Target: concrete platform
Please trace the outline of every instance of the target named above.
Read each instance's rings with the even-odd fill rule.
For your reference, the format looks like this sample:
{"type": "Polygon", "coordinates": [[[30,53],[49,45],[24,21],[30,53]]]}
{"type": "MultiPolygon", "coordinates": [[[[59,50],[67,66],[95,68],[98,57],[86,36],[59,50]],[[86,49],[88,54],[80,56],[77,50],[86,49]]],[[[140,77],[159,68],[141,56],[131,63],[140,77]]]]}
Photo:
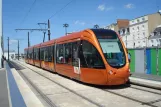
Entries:
{"type": "Polygon", "coordinates": [[[129,77],[131,83],[133,84],[140,85],[153,88],[161,90],[161,76],[146,74],[135,73],[131,73],[130,79],[129,77]]]}
{"type": "Polygon", "coordinates": [[[10,105],[10,100],[8,86],[8,82],[6,72],[7,71],[3,68],[4,69],[0,69],[0,107],[9,107],[10,105]]]}
{"type": "Polygon", "coordinates": [[[0,69],[0,107],[43,107],[43,105],[39,99],[37,97],[26,83],[15,69],[11,65],[11,69],[7,62],[4,63],[5,67],[4,69],[0,69]]]}

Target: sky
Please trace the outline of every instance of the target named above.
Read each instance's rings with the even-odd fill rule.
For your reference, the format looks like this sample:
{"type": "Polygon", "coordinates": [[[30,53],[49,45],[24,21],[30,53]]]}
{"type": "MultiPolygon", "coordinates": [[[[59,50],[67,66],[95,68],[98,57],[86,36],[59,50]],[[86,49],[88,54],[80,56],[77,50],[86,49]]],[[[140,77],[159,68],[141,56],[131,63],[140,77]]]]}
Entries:
{"type": "MultiPolygon", "coordinates": [[[[23,53],[25,48],[27,47],[27,33],[28,31],[18,31],[16,33],[15,29],[30,29],[37,28],[35,29],[45,28],[45,24],[40,26],[36,23],[46,23],[48,19],[50,19],[51,35],[51,39],[55,39],[65,35],[65,30],[63,26],[64,23],[68,23],[70,25],[67,29],[68,32],[72,32],[79,31],[89,28],[93,28],[94,25],[97,24],[101,27],[104,27],[112,23],[115,23],[117,19],[128,19],[130,20],[140,16],[146,15],[147,14],[156,13],[161,7],[159,4],[161,4],[161,0],[3,0],[3,8],[2,12],[3,20],[3,27],[4,45],[4,49],[7,50],[7,39],[9,36],[10,40],[10,48],[11,50],[15,50],[17,53],[17,41],[19,38],[20,44],[20,52],[23,53]]],[[[33,45],[40,43],[42,43],[43,39],[43,32],[41,31],[30,31],[30,44],[33,45]]],[[[48,39],[47,36],[47,32],[46,35],[45,41],[49,40],[48,39]]]]}

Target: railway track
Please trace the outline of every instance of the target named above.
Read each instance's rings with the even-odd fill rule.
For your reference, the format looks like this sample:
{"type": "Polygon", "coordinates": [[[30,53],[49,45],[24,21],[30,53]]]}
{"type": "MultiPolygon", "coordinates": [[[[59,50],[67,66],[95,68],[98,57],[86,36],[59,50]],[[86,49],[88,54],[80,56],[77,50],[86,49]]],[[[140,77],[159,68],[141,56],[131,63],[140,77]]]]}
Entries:
{"type": "MultiPolygon", "coordinates": [[[[76,95],[89,102],[93,104],[98,107],[103,107],[103,105],[99,104],[98,103],[93,101],[88,98],[87,98],[84,96],[80,94],[75,91],[71,90],[70,88],[66,87],[55,81],[45,76],[40,73],[39,73],[32,69],[22,64],[20,65],[22,65],[36,73],[41,76],[51,81],[65,89],[76,95]]],[[[41,92],[42,91],[38,89],[25,75],[20,71],[18,71],[20,74],[21,75],[36,89],[41,96],[42,94],[43,99],[52,107],[58,107],[53,103],[52,102],[45,94],[41,92]]],[[[13,66],[14,64],[14,66],[16,70],[15,64],[16,63],[12,62],[11,62],[13,66]]]]}
{"type": "MultiPolygon", "coordinates": [[[[161,101],[161,96],[160,97],[160,99],[149,101],[143,101],[138,99],[134,97],[132,97],[128,95],[123,93],[119,93],[117,89],[116,91],[116,87],[114,90],[109,88],[109,87],[106,88],[102,88],[103,91],[106,92],[113,94],[126,99],[139,103],[142,105],[145,105],[151,107],[161,107],[153,104],[161,101]]],[[[95,105],[99,107],[103,107],[104,106],[84,96],[69,88],[51,79],[36,71],[32,69],[24,64],[20,63],[20,64],[36,73],[51,81],[60,86],[63,88],[64,88],[76,95],[95,105]]],[[[134,85],[131,85],[127,87],[124,87],[124,89],[132,89],[140,91],[149,93],[158,95],[161,95],[161,90],[160,92],[160,90],[152,89],[145,87],[138,86],[134,85]]],[[[100,87],[95,87],[98,88],[100,89],[100,87]]]]}

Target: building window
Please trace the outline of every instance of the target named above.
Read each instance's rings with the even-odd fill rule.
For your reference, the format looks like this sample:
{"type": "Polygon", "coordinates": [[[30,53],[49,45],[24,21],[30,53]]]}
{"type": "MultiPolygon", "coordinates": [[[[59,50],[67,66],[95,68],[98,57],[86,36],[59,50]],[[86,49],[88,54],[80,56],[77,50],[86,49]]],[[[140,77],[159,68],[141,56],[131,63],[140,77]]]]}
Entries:
{"type": "Polygon", "coordinates": [[[144,22],[145,18],[145,17],[143,17],[142,19],[144,22]]]}
{"type": "Polygon", "coordinates": [[[152,43],[155,41],[151,40],[152,43]]]}
{"type": "Polygon", "coordinates": [[[137,20],[138,24],[140,22],[138,18],[137,20]]]}
{"type": "Polygon", "coordinates": [[[160,43],[160,47],[161,45],[161,39],[159,39],[160,43]]]}
{"type": "Polygon", "coordinates": [[[139,30],[139,25],[137,28],[138,32],[139,30]]]}
{"type": "Polygon", "coordinates": [[[129,28],[127,28],[127,32],[129,33],[129,28]]]}

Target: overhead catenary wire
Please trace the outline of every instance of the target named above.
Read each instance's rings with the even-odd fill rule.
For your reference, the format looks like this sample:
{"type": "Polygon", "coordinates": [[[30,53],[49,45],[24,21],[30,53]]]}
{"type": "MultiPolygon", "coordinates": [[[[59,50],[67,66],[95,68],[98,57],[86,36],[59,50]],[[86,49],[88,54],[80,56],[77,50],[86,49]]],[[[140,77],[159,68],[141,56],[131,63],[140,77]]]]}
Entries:
{"type": "Polygon", "coordinates": [[[37,0],[33,0],[35,1],[33,2],[30,8],[24,17],[20,24],[23,24],[27,17],[31,11],[33,7],[36,3],[37,0]]]}
{"type": "Polygon", "coordinates": [[[72,0],[65,5],[59,10],[57,11],[52,15],[47,19],[50,19],[56,15],[64,9],[75,0],[72,0]]]}

